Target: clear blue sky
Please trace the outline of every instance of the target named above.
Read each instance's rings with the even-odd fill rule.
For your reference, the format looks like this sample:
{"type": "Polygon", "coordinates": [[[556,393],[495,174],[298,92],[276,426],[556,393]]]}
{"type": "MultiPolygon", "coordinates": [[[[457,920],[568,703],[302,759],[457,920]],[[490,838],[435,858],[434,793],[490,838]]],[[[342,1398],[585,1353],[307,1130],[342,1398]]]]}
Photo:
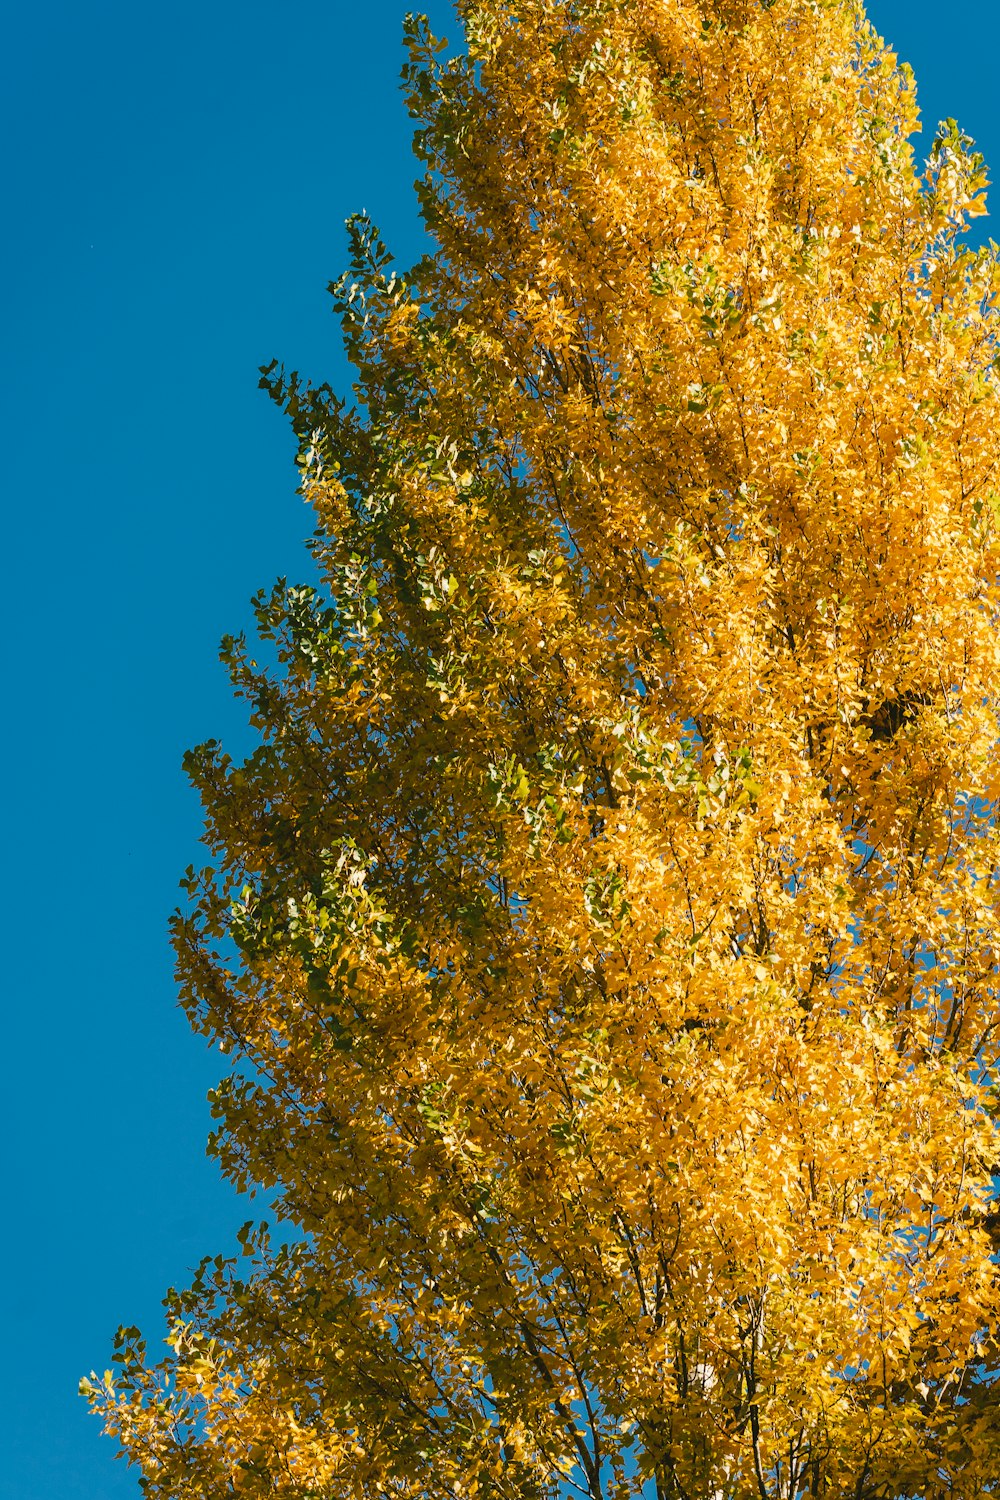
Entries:
{"type": "MultiPolygon", "coordinates": [[[[218,1181],[202,1150],[209,1125],[205,1093],[222,1069],[176,1011],[165,927],[181,870],[198,856],[199,810],[179,771],[182,749],[216,734],[237,750],[248,742],[214,655],[219,636],[248,622],[248,596],[279,574],[305,577],[308,517],[296,497],[291,444],[280,415],[256,388],[257,365],[273,357],[343,388],[348,380],[324,286],[343,267],[345,215],[367,207],[405,264],[420,252],[407,119],[397,92],[403,0],[265,5],[259,0],[181,0],[166,9],[110,0],[7,7],[0,98],[4,223],[0,251],[5,369],[2,490],[12,546],[5,547],[4,778],[9,793],[4,888],[5,1085],[1,1101],[6,1193],[0,1240],[4,1364],[2,1494],[5,1500],[135,1500],[138,1491],[74,1393],[81,1373],[106,1364],[114,1327],[135,1321],[159,1337],[159,1296],[205,1253],[231,1249],[233,1229],[250,1214],[218,1181]]],[[[870,16],[916,70],[925,122],[955,114],[1000,173],[1000,121],[994,84],[1000,17],[995,0],[944,8],[927,0],[870,0],[870,16]]],[[[430,7],[439,29],[451,30],[444,4],[430,7]]]]}

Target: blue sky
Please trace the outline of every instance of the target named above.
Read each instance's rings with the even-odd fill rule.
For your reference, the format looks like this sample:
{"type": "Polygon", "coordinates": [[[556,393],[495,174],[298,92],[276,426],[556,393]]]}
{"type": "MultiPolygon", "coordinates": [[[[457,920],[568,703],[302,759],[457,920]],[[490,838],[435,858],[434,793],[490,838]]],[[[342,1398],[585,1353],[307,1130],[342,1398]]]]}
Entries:
{"type": "MultiPolygon", "coordinates": [[[[3,1494],[10,1500],[135,1500],[138,1491],[74,1393],[80,1374],[105,1364],[116,1324],[137,1322],[158,1338],[160,1294],[205,1253],[229,1249],[247,1210],[222,1186],[203,1154],[209,1124],[205,1093],[222,1069],[176,1011],[165,929],[182,868],[198,857],[199,811],[179,769],[184,748],[215,735],[237,752],[248,740],[214,655],[219,636],[249,622],[248,597],[279,574],[306,577],[309,518],[296,497],[291,441],[280,416],[257,388],[257,365],[274,357],[343,389],[348,379],[324,286],[344,265],[343,218],[368,208],[405,264],[421,252],[407,118],[397,92],[403,0],[271,6],[256,0],[180,0],[167,10],[103,0],[87,5],[7,8],[0,97],[4,221],[0,259],[7,369],[2,443],[6,578],[4,781],[8,788],[8,853],[3,869],[6,1082],[0,1102],[6,1193],[0,1248],[5,1358],[3,1494]]],[[[1000,29],[996,0],[971,0],[948,11],[928,0],[871,0],[868,13],[916,70],[925,122],[955,114],[992,163],[1000,163],[1000,123],[993,84],[1000,29]]],[[[445,5],[430,7],[439,30],[451,30],[445,5]]]]}

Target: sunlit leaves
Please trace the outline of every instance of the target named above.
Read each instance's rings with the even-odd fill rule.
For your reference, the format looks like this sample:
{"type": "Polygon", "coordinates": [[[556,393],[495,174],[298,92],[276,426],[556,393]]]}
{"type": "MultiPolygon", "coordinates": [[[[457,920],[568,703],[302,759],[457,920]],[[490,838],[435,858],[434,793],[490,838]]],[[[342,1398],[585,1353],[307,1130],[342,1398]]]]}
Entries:
{"type": "Polygon", "coordinates": [[[262,379],[297,431],[301,490],[316,512],[317,586],[278,585],[255,601],[259,645],[231,637],[222,654],[262,743],[240,766],[211,742],[186,762],[205,808],[210,867],[185,879],[189,908],[174,926],[182,999],[193,1023],[235,1059],[213,1098],[212,1152],[231,1181],[272,1198],[287,1242],[248,1227],[237,1259],[205,1262],[190,1289],[170,1295],[171,1351],[160,1363],[125,1329],[114,1374],[87,1387],[155,1496],[583,1496],[713,1500],[989,1496],[998,1474],[995,1132],[998,840],[997,270],[994,251],[968,251],[959,232],[982,207],[983,166],[956,125],[942,125],[925,171],[913,161],[914,85],[847,0],[470,1],[461,8],[470,54],[452,59],[417,18],[404,78],[427,176],[419,192],[436,251],[404,277],[368,219],[350,222],[351,268],[333,289],[357,375],[352,409],[272,364],[262,379]]]}

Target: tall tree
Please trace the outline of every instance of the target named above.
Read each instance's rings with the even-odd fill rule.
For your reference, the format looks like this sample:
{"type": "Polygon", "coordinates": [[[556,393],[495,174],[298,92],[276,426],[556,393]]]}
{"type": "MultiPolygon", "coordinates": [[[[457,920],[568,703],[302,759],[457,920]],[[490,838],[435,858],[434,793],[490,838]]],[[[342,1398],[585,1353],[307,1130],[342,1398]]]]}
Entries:
{"type": "Polygon", "coordinates": [[[263,382],[295,424],[321,588],[278,586],[256,604],[269,667],[238,637],[223,652],[261,743],[239,766],[211,742],[189,756],[214,861],[186,882],[192,905],[174,929],[183,997],[194,1025],[233,1053],[235,1071],[216,1091],[214,1153],[228,1179],[274,1198],[287,1244],[247,1225],[238,1257],[205,1262],[190,1289],[170,1295],[171,1354],[149,1360],[137,1329],[122,1330],[115,1376],[85,1383],[153,1497],[653,1497],[674,1500],[991,1496],[1000,1482],[999,1288],[991,1212],[998,1027],[998,612],[998,259],[966,248],[961,231],[983,207],[983,166],[953,122],[942,126],[925,170],[907,144],[917,122],[913,81],[848,0],[470,0],[461,6],[467,49],[448,61],[421,19],[408,22],[408,88],[434,254],[401,276],[369,222],[352,221],[353,271],[334,288],[358,382],[351,405],[269,366],[263,382]]]}

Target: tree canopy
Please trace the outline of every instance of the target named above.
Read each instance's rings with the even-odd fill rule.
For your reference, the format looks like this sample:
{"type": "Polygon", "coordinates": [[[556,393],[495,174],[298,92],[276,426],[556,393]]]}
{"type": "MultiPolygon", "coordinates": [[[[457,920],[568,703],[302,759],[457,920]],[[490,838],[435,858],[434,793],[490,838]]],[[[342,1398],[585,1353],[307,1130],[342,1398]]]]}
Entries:
{"type": "Polygon", "coordinates": [[[914,83],[851,0],[466,0],[455,56],[411,17],[405,73],[432,255],[402,274],[368,220],[351,221],[352,270],[333,288],[357,382],[348,401],[270,365],[262,380],[299,435],[301,490],[315,511],[318,586],[279,585],[256,601],[258,646],[234,637],[222,652],[260,740],[241,765],[210,742],[187,761],[205,807],[211,864],[186,880],[190,905],[174,926],[182,996],[194,1026],[232,1053],[234,1069],[215,1093],[212,1150],[227,1178],[274,1201],[279,1227],[245,1226],[238,1255],[203,1262],[191,1287],[169,1295],[170,1353],[152,1358],[135,1328],[120,1331],[115,1372],[84,1384],[154,1500],[170,1497],[468,1497],[702,1500],[990,1496],[1000,1483],[993,1191],[998,1014],[998,278],[995,249],[968,249],[962,230],[984,207],[983,165],[952,121],[918,163],[914,83]]]}

